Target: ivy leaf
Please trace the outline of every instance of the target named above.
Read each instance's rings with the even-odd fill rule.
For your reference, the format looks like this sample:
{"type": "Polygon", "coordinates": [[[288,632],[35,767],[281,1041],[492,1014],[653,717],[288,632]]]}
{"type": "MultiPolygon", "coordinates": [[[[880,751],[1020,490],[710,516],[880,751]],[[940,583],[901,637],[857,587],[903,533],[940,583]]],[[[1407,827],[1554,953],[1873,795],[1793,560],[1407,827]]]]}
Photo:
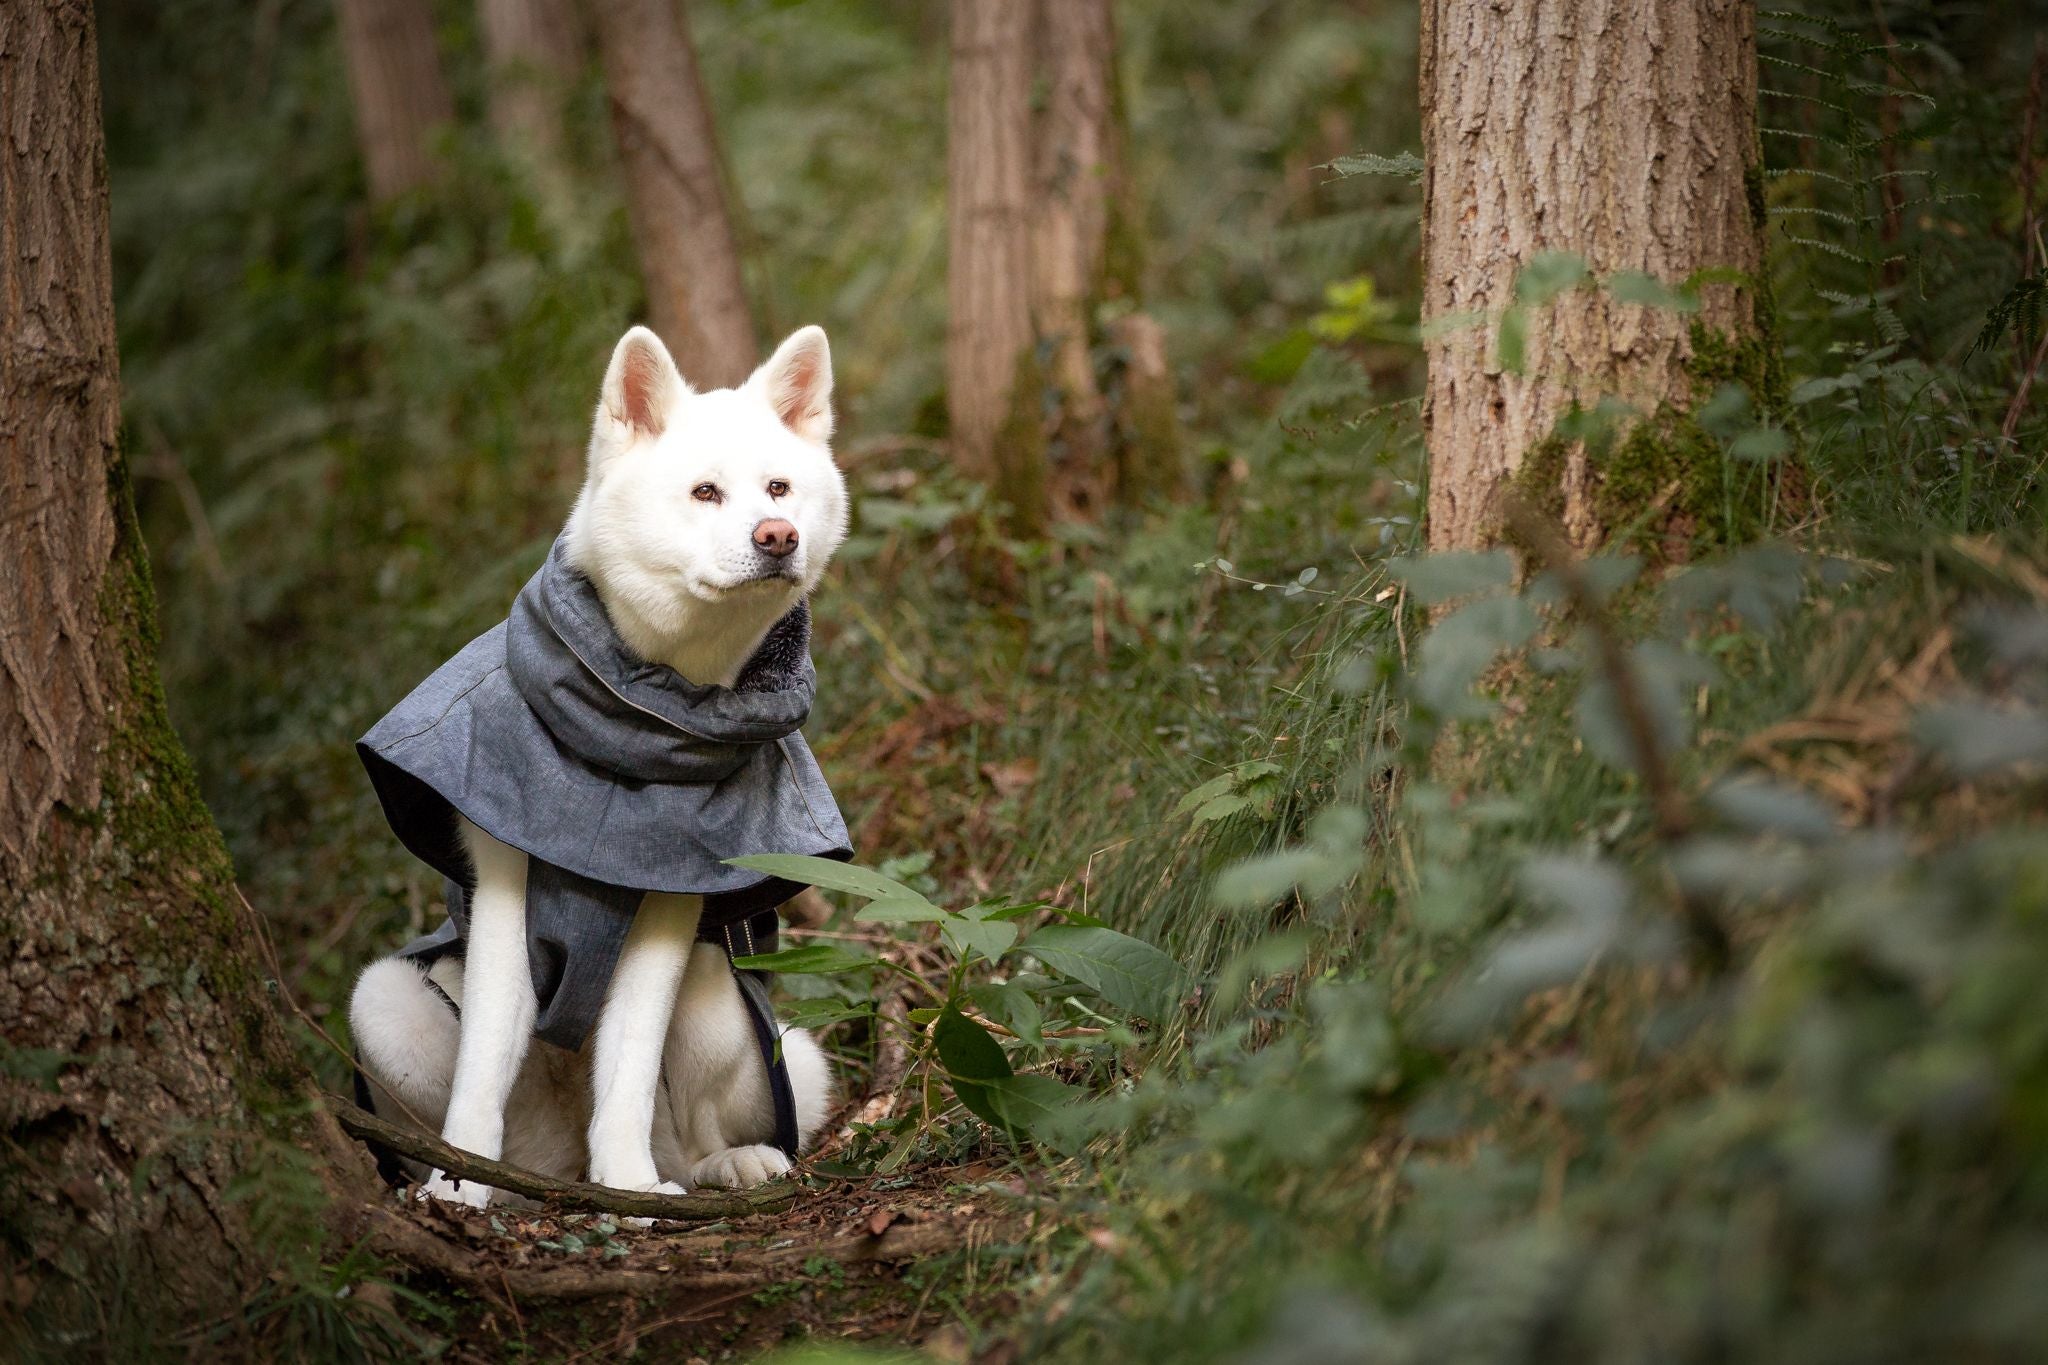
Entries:
{"type": "Polygon", "coordinates": [[[1137,1016],[1160,1023],[1175,1014],[1192,981],[1181,964],[1152,944],[1107,928],[1057,924],[1038,930],[1025,945],[1045,966],[1089,988],[1111,1004],[1137,1016]]]}
{"type": "Polygon", "coordinates": [[[773,876],[852,894],[871,900],[892,899],[923,901],[927,898],[902,883],[872,870],[830,859],[801,855],[779,854],[758,854],[726,859],[727,865],[763,872],[773,876]]]}
{"type": "Polygon", "coordinates": [[[833,973],[875,967],[877,959],[829,944],[807,944],[782,950],[772,954],[744,956],[733,959],[734,968],[775,973],[808,974],[833,973]]]}

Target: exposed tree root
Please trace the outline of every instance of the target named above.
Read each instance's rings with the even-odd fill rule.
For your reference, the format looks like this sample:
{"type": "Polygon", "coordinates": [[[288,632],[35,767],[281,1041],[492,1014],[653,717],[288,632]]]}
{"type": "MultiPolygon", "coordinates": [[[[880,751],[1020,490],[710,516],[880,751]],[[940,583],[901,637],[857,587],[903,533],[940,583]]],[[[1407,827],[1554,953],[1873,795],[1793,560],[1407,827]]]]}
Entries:
{"type": "Polygon", "coordinates": [[[667,1195],[623,1191],[584,1182],[564,1182],[456,1149],[434,1137],[389,1123],[347,1101],[331,1095],[325,1098],[342,1129],[361,1141],[378,1143],[404,1156],[428,1163],[458,1180],[472,1180],[511,1193],[546,1202],[558,1209],[688,1221],[710,1221],[780,1211],[796,1200],[798,1190],[786,1182],[777,1182],[748,1191],[716,1195],[701,1194],[667,1195]]]}

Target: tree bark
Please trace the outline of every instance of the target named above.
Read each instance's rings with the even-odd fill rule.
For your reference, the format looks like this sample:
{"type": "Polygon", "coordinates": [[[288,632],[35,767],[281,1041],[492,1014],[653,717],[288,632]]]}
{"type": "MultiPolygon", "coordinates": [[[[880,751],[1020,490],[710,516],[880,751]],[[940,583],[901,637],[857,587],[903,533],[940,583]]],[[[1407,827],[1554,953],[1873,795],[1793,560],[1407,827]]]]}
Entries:
{"type": "Polygon", "coordinates": [[[105,169],[92,10],[86,0],[10,0],[0,14],[0,302],[0,640],[0,919],[7,963],[0,977],[1,1216],[10,1276],[28,1271],[31,1325],[97,1335],[162,1311],[173,1323],[241,1301],[270,1260],[319,1236],[318,1220],[288,1220],[266,1241],[255,1227],[277,1204],[310,1193],[286,1173],[239,1187],[263,1141],[314,1136],[274,1118],[301,1086],[254,957],[255,930],[240,913],[226,854],[167,718],[156,666],[152,586],[117,442],[120,422],[105,169]]]}
{"type": "Polygon", "coordinates": [[[453,121],[454,105],[436,51],[430,7],[415,0],[336,0],[341,39],[371,199],[379,205],[431,182],[438,172],[430,140],[436,129],[453,121]]]}
{"type": "Polygon", "coordinates": [[[1120,170],[1114,116],[1114,26],[1109,0],[1038,0],[1043,103],[1035,131],[1034,260],[1036,275],[1034,322],[1054,403],[1052,501],[1064,515],[1085,517],[1099,510],[1109,497],[1107,412],[1091,354],[1091,313],[1104,292],[1104,266],[1111,190],[1120,170]]]}
{"type": "Polygon", "coordinates": [[[1424,0],[1421,45],[1424,146],[1424,314],[1428,372],[1424,418],[1430,460],[1429,543],[1433,549],[1473,547],[1498,538],[1503,494],[1537,451],[1544,463],[1528,466],[1576,543],[1596,542],[1619,521],[1650,517],[1652,533],[1682,541],[1706,514],[1690,495],[1710,480],[1698,463],[1717,453],[1676,429],[1705,384],[1740,379],[1766,407],[1780,378],[1761,279],[1763,225],[1756,118],[1757,66],[1754,6],[1744,0],[1540,0],[1506,6],[1490,0],[1424,0]],[[1642,271],[1673,287],[1702,270],[1731,271],[1702,289],[1695,315],[1620,301],[1601,286],[1570,290],[1527,316],[1525,358],[1519,374],[1502,365],[1495,332],[1523,267],[1546,251],[1582,257],[1596,281],[1620,271],[1642,271]],[[1559,417],[1609,395],[1640,412],[1635,437],[1599,454],[1552,436],[1559,417]]]}
{"type": "Polygon", "coordinates": [[[759,357],[709,101],[682,13],[673,0],[603,0],[593,8],[627,185],[630,218],[647,291],[650,325],[663,338],[687,380],[699,388],[733,385],[746,379],[759,357]]]}
{"type": "Polygon", "coordinates": [[[564,160],[563,100],[581,71],[584,59],[583,39],[572,0],[479,0],[478,15],[491,84],[489,109],[492,126],[502,145],[531,156],[544,167],[558,168],[564,160]]]}
{"type": "Polygon", "coordinates": [[[949,323],[947,361],[949,421],[955,458],[965,472],[990,484],[1009,509],[1014,529],[1030,534],[1043,525],[1045,443],[1039,405],[1044,376],[1034,353],[1032,234],[1031,230],[1033,6],[1020,0],[953,0],[949,108],[949,323]]]}

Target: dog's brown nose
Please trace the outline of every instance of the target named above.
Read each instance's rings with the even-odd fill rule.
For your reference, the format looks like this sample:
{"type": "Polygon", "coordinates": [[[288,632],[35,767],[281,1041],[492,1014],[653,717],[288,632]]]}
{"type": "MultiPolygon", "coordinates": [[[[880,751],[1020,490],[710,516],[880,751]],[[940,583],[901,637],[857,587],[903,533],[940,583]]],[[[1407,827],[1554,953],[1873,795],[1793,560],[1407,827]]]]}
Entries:
{"type": "Polygon", "coordinates": [[[759,551],[776,558],[786,558],[798,547],[798,531],[791,522],[781,519],[768,519],[758,523],[753,532],[753,540],[759,551]]]}

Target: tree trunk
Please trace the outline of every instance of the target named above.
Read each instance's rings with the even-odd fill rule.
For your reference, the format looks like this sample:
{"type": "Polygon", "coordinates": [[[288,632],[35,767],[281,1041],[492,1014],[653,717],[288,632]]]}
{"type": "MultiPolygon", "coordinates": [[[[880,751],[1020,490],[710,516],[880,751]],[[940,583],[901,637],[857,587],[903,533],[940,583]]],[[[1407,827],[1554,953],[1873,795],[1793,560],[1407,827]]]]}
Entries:
{"type": "Polygon", "coordinates": [[[435,47],[431,8],[414,0],[336,0],[341,39],[371,199],[380,205],[434,180],[437,169],[429,141],[436,129],[453,121],[454,108],[435,47]]]}
{"type": "Polygon", "coordinates": [[[255,958],[255,931],[240,913],[226,854],[167,719],[155,662],[154,598],[121,456],[105,166],[92,12],[84,0],[8,0],[0,19],[0,397],[0,566],[0,915],[7,967],[0,977],[1,1216],[8,1278],[34,1294],[25,1311],[34,1327],[93,1335],[179,1321],[241,1301],[270,1261],[318,1239],[318,1219],[278,1219],[269,1242],[257,1234],[278,1197],[321,1199],[319,1179],[259,1181],[258,1143],[288,1134],[277,1117],[300,1084],[255,958]]]}
{"type": "Polygon", "coordinates": [[[1091,355],[1091,313],[1103,294],[1110,193],[1119,171],[1114,124],[1114,24],[1108,0],[1039,0],[1039,31],[1044,97],[1035,132],[1034,261],[1036,276],[1034,323],[1054,402],[1052,500],[1064,515],[1085,517],[1101,509],[1109,494],[1107,413],[1091,355]]]}
{"type": "Polygon", "coordinates": [[[502,145],[529,156],[551,171],[564,164],[562,110],[565,96],[582,69],[585,52],[572,0],[479,0],[478,15],[490,79],[490,120],[502,145]]]}
{"type": "Polygon", "coordinates": [[[1733,534],[1721,511],[1725,457],[1686,412],[1723,383],[1742,382],[1766,412],[1782,404],[1782,380],[1761,273],[1763,217],[1756,117],[1757,66],[1754,6],[1742,0],[1539,0],[1506,6],[1490,0],[1424,0],[1421,45],[1424,146],[1424,314],[1428,373],[1424,417],[1430,459],[1429,542],[1433,549],[1472,547],[1497,539],[1504,492],[1513,484],[1560,516],[1573,540],[1588,545],[1623,524],[1639,524],[1677,553],[1702,533],[1733,534]],[[1726,272],[1702,288],[1696,314],[1623,301],[1602,284],[1574,289],[1523,312],[1527,338],[1519,374],[1501,362],[1495,334],[1523,268],[1544,252],[1579,256],[1597,281],[1631,270],[1675,287],[1703,269],[1726,272]],[[1616,442],[1588,445],[1553,432],[1560,417],[1611,395],[1641,414],[1616,442]]]}
{"type": "Polygon", "coordinates": [[[1045,498],[1045,440],[1040,408],[1044,377],[1035,353],[1032,311],[1033,277],[1030,191],[1032,182],[1032,5],[1018,0],[953,0],[949,108],[949,325],[947,359],[949,422],[955,457],[964,471],[991,484],[1010,512],[1013,529],[1028,534],[1043,526],[1045,498]]]}
{"type": "Polygon", "coordinates": [[[604,0],[593,7],[627,185],[630,218],[647,290],[650,325],[665,341],[687,380],[700,389],[744,381],[757,361],[756,340],[710,107],[690,38],[676,0],[604,0]]]}

